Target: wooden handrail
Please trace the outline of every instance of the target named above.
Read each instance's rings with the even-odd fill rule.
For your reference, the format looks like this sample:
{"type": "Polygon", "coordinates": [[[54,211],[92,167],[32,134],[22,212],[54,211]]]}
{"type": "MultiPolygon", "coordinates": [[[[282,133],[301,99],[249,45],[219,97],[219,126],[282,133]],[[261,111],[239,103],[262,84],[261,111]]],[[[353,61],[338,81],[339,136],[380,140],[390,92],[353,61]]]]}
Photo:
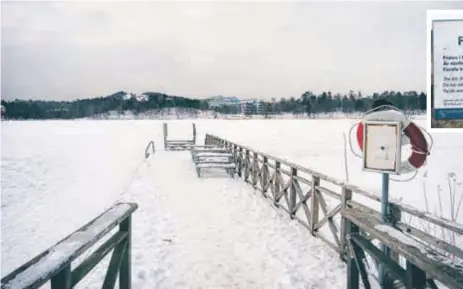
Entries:
{"type": "MultiPolygon", "coordinates": [[[[380,196],[363,189],[357,186],[313,170],[272,155],[261,152],[246,146],[240,145],[214,135],[208,134],[205,136],[239,148],[243,151],[247,151],[246,150],[266,158],[295,169],[298,171],[313,175],[320,179],[328,182],[334,185],[345,188],[355,193],[372,200],[380,202],[380,196]]],[[[402,211],[414,216],[421,218],[458,234],[463,235],[463,225],[451,220],[430,214],[424,211],[405,204],[400,203],[397,201],[393,200],[389,202],[396,206],[402,211]]],[[[280,168],[278,171],[290,177],[291,173],[292,172],[280,168]]],[[[272,168],[276,167],[271,164],[266,165],[272,168]]],[[[329,191],[326,187],[320,189],[329,191]]],[[[331,191],[335,195],[337,193],[331,191]]],[[[260,159],[258,162],[262,162],[260,159]]]]}
{"type": "Polygon", "coordinates": [[[150,155],[149,148],[152,147],[152,154],[155,154],[155,145],[153,141],[150,141],[145,149],[145,159],[147,159],[150,155]]]}
{"type": "Polygon", "coordinates": [[[10,289],[38,288],[50,280],[52,289],[67,289],[72,288],[83,278],[114,248],[112,256],[105,279],[106,288],[114,288],[115,281],[119,272],[119,289],[131,289],[130,267],[131,235],[131,215],[139,206],[135,203],[118,203],[67,237],[18,268],[1,279],[1,289],[10,289]],[[106,241],[91,255],[87,258],[75,269],[71,271],[71,263],[87,250],[104,237],[114,228],[119,225],[119,230],[106,241]]]}

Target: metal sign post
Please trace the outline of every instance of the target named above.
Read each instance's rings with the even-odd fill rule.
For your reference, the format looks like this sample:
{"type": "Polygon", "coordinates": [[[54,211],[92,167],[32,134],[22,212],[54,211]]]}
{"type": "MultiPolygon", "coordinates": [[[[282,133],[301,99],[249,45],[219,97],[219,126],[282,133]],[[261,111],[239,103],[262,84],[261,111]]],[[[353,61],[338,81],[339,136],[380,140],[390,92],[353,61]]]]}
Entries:
{"type": "MultiPolygon", "coordinates": [[[[382,221],[388,224],[390,220],[389,217],[389,173],[382,173],[382,184],[381,207],[381,213],[382,221]]],[[[388,284],[390,283],[388,277],[382,264],[380,264],[379,273],[378,280],[379,278],[379,284],[384,288],[389,288],[388,284]]],[[[381,243],[381,250],[385,255],[389,257],[391,253],[390,248],[381,243]]]]}
{"type": "MultiPolygon", "coordinates": [[[[364,150],[364,165],[363,169],[366,171],[378,172],[382,173],[381,215],[383,223],[390,224],[389,211],[389,174],[399,174],[401,155],[401,136],[402,126],[400,122],[396,121],[376,121],[367,120],[364,124],[364,142],[363,146],[364,150]]],[[[387,273],[382,265],[380,265],[378,277],[381,288],[388,288],[389,280],[387,273]]],[[[390,256],[390,248],[381,243],[381,250],[386,256],[390,256]]]]}
{"type": "MultiPolygon", "coordinates": [[[[430,149],[421,129],[404,115],[403,112],[392,106],[387,105],[375,108],[365,114],[362,121],[357,125],[357,142],[363,155],[358,155],[352,150],[355,155],[363,159],[363,170],[373,172],[381,173],[382,177],[381,208],[381,219],[384,224],[393,226],[389,201],[389,188],[390,174],[399,175],[407,173],[415,172],[424,165],[430,149]],[[408,144],[412,146],[412,154],[406,159],[402,161],[401,154],[402,146],[408,144]]],[[[382,288],[387,289],[391,288],[393,279],[387,273],[384,266],[380,265],[378,275],[379,283],[382,288]]],[[[386,256],[390,257],[391,253],[391,249],[381,243],[381,250],[386,256]]]]}

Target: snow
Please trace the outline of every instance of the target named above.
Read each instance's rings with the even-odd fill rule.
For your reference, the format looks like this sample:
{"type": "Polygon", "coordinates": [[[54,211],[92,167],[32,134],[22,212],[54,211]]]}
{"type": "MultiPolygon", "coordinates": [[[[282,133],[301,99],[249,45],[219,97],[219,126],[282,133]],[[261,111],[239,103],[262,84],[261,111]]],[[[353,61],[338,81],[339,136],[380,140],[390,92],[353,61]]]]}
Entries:
{"type": "Polygon", "coordinates": [[[463,268],[461,264],[461,260],[453,260],[444,255],[438,253],[429,249],[426,245],[422,244],[412,237],[390,226],[386,225],[376,225],[375,228],[380,231],[387,233],[388,235],[409,246],[415,247],[417,249],[423,254],[427,257],[435,261],[440,263],[454,268],[458,270],[463,272],[463,268]]]}
{"type": "Polygon", "coordinates": [[[426,254],[426,251],[421,244],[412,238],[404,234],[398,230],[390,226],[386,225],[376,225],[375,228],[380,231],[387,233],[390,236],[409,246],[415,247],[423,253],[426,254]]]}
{"type": "Polygon", "coordinates": [[[197,154],[193,156],[193,162],[197,163],[195,164],[202,163],[224,163],[228,164],[233,162],[232,159],[232,155],[230,154],[217,154],[216,156],[212,155],[210,157],[207,153],[207,155],[199,155],[197,154]]]}
{"type": "Polygon", "coordinates": [[[132,92],[125,92],[125,94],[121,97],[125,100],[128,100],[133,99],[137,101],[148,101],[149,99],[149,97],[145,94],[140,94],[132,92]]]}
{"type": "Polygon", "coordinates": [[[2,122],[1,191],[2,195],[1,214],[1,250],[2,255],[1,262],[2,276],[9,272],[64,238],[106,210],[128,189],[144,157],[144,149],[151,139],[161,146],[159,140],[162,136],[162,129],[153,130],[152,123],[128,121],[112,121],[108,122],[90,121],[54,121],[10,122],[2,122]]]}
{"type": "Polygon", "coordinates": [[[195,157],[230,157],[234,156],[232,154],[222,153],[204,153],[200,152],[202,153],[195,153],[195,157]]]}
{"type": "Polygon", "coordinates": [[[324,246],[320,240],[310,238],[307,231],[293,222],[283,212],[275,210],[240,180],[226,178],[198,179],[188,152],[167,152],[161,151],[145,168],[147,176],[146,180],[140,179],[132,185],[133,194],[128,194],[124,200],[140,202],[140,209],[133,216],[134,276],[134,288],[281,288],[293,287],[300,288],[304,286],[310,288],[345,288],[344,266],[335,253],[324,246]],[[166,174],[163,165],[169,161],[171,170],[177,174],[166,174]]]}
{"type": "Polygon", "coordinates": [[[116,205],[106,212],[88,227],[84,230],[75,232],[63,241],[52,247],[49,252],[34,264],[22,272],[17,275],[11,281],[4,285],[5,289],[22,288],[32,285],[35,281],[57,269],[63,264],[70,261],[75,252],[90,242],[95,241],[98,235],[105,229],[129,212],[131,209],[130,205],[126,204],[119,204],[116,205]]]}
{"type": "Polygon", "coordinates": [[[201,164],[197,164],[196,167],[201,168],[234,168],[235,166],[235,164],[224,164],[206,163],[199,163],[201,164]]]}
{"type": "MultiPolygon", "coordinates": [[[[213,287],[258,288],[345,288],[345,266],[334,251],[312,236],[296,222],[290,220],[286,213],[273,207],[248,185],[238,178],[197,178],[194,164],[189,151],[172,152],[163,150],[162,121],[154,120],[81,121],[46,121],[2,122],[2,150],[1,177],[2,195],[1,265],[2,277],[68,235],[108,208],[117,201],[134,201],[140,206],[133,216],[133,288],[209,288],[213,287]],[[158,149],[155,155],[145,161],[144,150],[152,139],[158,149]]],[[[198,133],[197,142],[203,145],[205,133],[211,133],[343,180],[345,176],[343,135],[356,120],[311,120],[280,119],[270,120],[195,120],[198,133]]],[[[437,187],[447,188],[447,175],[452,172],[461,177],[463,173],[463,163],[457,156],[463,152],[463,135],[448,135],[434,134],[435,146],[425,167],[412,182],[394,182],[390,184],[390,196],[415,207],[424,208],[423,184],[428,192],[428,202],[433,210],[438,207],[437,187]]],[[[362,172],[360,160],[348,153],[349,182],[379,194],[381,176],[374,173],[362,172]]],[[[191,138],[191,121],[169,120],[169,138],[191,138]]],[[[104,276],[105,267],[97,267],[79,284],[77,288],[96,288],[104,276]]],[[[444,193],[441,198],[445,208],[449,197],[444,193]]],[[[463,223],[463,217],[460,213],[456,221],[463,223]]],[[[370,201],[372,207],[380,205],[370,201]]],[[[425,121],[417,120],[423,127],[425,121]]]]}

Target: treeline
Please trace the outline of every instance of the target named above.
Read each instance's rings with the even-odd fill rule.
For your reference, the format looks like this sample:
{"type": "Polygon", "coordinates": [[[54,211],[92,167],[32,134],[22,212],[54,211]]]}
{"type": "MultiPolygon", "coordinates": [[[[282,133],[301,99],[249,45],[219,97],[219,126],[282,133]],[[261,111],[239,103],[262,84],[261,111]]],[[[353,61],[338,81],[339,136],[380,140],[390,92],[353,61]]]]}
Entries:
{"type": "MultiPolygon", "coordinates": [[[[121,91],[109,96],[71,101],[40,101],[26,100],[0,101],[5,110],[1,116],[6,119],[70,119],[88,117],[112,111],[131,111],[136,114],[156,109],[175,107],[197,110],[209,110],[209,106],[206,100],[201,100],[150,92],[144,93],[147,101],[140,101],[134,98],[126,99],[126,93],[121,91]]],[[[347,95],[336,94],[334,95],[330,92],[324,92],[318,95],[310,92],[305,92],[299,97],[282,98],[278,100],[264,101],[248,105],[244,112],[241,105],[224,105],[212,108],[218,113],[231,114],[259,114],[266,115],[287,113],[313,115],[320,113],[329,114],[339,112],[343,112],[347,114],[357,112],[364,112],[370,109],[373,101],[377,99],[388,99],[400,109],[410,112],[422,112],[426,110],[426,94],[422,92],[402,92],[386,91],[380,94],[376,93],[365,97],[359,92],[350,91],[347,95]]]]}
{"type": "Polygon", "coordinates": [[[71,119],[89,117],[111,111],[131,111],[136,114],[155,109],[159,109],[173,107],[182,107],[203,110],[207,109],[207,103],[203,101],[183,97],[171,96],[165,94],[148,92],[143,94],[147,97],[147,101],[140,101],[133,98],[125,99],[126,93],[121,91],[106,97],[101,97],[71,101],[44,101],[26,100],[0,101],[5,110],[3,117],[6,119],[71,119]]]}
{"type": "MultiPolygon", "coordinates": [[[[370,109],[373,102],[378,99],[387,99],[400,109],[412,113],[418,113],[426,111],[426,95],[423,91],[419,93],[415,91],[404,92],[386,91],[380,94],[376,93],[365,97],[361,92],[350,91],[347,95],[336,94],[334,95],[330,92],[324,92],[318,95],[308,91],[303,94],[298,98],[292,97],[288,99],[282,98],[280,100],[272,99],[270,102],[260,101],[260,103],[251,103],[247,105],[244,114],[259,114],[266,115],[288,113],[299,114],[303,114],[311,116],[321,113],[328,114],[333,114],[337,112],[342,112],[348,114],[358,112],[365,112],[370,109]]],[[[224,105],[213,109],[217,112],[228,114],[240,113],[242,107],[228,105],[224,105]]]]}

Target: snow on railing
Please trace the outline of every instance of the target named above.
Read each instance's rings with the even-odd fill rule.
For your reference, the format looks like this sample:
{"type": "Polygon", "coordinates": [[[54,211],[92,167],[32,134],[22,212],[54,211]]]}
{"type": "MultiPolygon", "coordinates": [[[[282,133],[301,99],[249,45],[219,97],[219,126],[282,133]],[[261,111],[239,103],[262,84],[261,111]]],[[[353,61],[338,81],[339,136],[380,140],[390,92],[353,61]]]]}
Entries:
{"type": "Polygon", "coordinates": [[[81,280],[114,248],[107,275],[105,279],[103,288],[113,288],[119,271],[120,289],[127,289],[131,287],[130,281],[131,215],[139,206],[134,203],[118,203],[61,241],[1,279],[1,289],[10,289],[38,288],[50,280],[52,289],[66,289],[74,287],[81,280]],[[71,270],[71,263],[87,250],[104,237],[119,224],[119,231],[113,235],[94,252],[73,270],[71,270]]]}

